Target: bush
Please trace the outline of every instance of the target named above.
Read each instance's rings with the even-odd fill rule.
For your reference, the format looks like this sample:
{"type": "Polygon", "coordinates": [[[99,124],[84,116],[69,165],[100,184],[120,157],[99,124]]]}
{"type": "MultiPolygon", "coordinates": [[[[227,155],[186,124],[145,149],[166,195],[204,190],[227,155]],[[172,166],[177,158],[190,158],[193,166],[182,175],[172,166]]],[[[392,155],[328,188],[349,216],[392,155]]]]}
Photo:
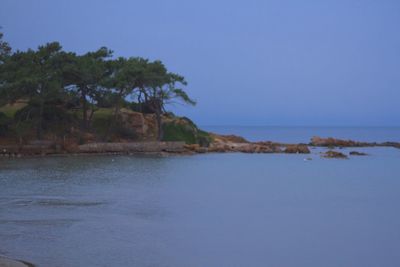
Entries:
{"type": "Polygon", "coordinates": [[[7,134],[9,127],[12,121],[5,113],[1,112],[0,113],[0,136],[3,136],[7,134]]]}
{"type": "Polygon", "coordinates": [[[196,129],[188,126],[189,125],[184,124],[180,124],[173,122],[171,123],[164,123],[163,126],[163,130],[164,134],[163,137],[163,141],[183,141],[188,144],[193,144],[197,143],[196,136],[196,129]]]}
{"type": "Polygon", "coordinates": [[[210,133],[200,130],[198,132],[197,140],[198,139],[197,143],[202,147],[209,147],[209,146],[212,142],[212,137],[208,134],[210,133]]]}
{"type": "Polygon", "coordinates": [[[179,119],[176,119],[170,122],[163,123],[163,130],[164,132],[163,141],[183,141],[187,144],[198,144],[203,147],[208,147],[212,140],[208,133],[197,128],[197,126],[189,119],[184,117],[179,119]]]}
{"type": "MultiPolygon", "coordinates": [[[[42,129],[46,131],[51,131],[56,133],[63,134],[78,120],[75,115],[68,112],[62,106],[54,105],[51,103],[46,103],[43,108],[42,121],[42,129]]],[[[22,123],[31,125],[36,128],[40,119],[40,106],[36,104],[32,103],[17,111],[14,117],[15,124],[19,125],[22,123]]]]}

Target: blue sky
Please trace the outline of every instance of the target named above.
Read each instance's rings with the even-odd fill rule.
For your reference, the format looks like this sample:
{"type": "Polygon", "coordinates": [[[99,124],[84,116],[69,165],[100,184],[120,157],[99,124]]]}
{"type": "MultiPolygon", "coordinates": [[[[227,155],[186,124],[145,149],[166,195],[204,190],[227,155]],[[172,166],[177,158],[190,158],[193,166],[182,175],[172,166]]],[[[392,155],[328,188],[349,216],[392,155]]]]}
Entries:
{"type": "Polygon", "coordinates": [[[139,56],[161,60],[173,71],[184,75],[189,83],[186,91],[199,102],[196,107],[176,106],[171,108],[174,112],[190,117],[201,125],[300,125],[335,126],[400,126],[400,36],[398,28],[400,24],[400,1],[376,0],[329,0],[325,1],[271,0],[258,1],[206,0],[199,1],[179,0],[148,0],[144,1],[114,0],[2,0],[0,4],[0,24],[7,40],[16,49],[24,50],[51,41],[60,41],[65,50],[71,50],[80,53],[106,46],[114,50],[116,56],[139,56]]]}

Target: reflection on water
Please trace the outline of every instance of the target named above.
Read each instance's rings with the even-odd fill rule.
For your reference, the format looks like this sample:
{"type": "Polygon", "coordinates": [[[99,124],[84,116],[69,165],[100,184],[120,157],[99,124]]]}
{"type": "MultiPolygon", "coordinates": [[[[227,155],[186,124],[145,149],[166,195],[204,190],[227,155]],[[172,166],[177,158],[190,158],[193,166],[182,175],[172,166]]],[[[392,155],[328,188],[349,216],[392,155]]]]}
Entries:
{"type": "Polygon", "coordinates": [[[349,160],[329,160],[320,158],[318,150],[313,150],[312,161],[304,161],[304,155],[232,154],[215,154],[192,156],[162,157],[92,156],[41,158],[10,160],[0,160],[0,254],[27,260],[44,267],[115,266],[172,266],[177,267],[196,266],[305,266],[361,266],[400,266],[400,227],[400,180],[398,174],[400,170],[400,150],[388,148],[360,149],[371,155],[366,157],[354,157],[349,160]]]}

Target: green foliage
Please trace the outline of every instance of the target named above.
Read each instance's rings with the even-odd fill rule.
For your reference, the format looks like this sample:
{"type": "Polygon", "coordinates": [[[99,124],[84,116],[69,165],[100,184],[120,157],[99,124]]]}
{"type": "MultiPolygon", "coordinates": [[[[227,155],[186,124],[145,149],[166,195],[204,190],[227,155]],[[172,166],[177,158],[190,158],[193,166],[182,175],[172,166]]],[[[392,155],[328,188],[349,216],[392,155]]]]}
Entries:
{"type": "Polygon", "coordinates": [[[199,130],[198,132],[197,139],[197,143],[202,147],[209,147],[213,140],[209,133],[202,130],[199,130]]]}
{"type": "Polygon", "coordinates": [[[105,59],[111,56],[113,52],[104,47],[103,47],[94,52],[89,52],[81,56],[78,56],[72,53],[68,54],[69,63],[64,67],[63,75],[66,82],[69,85],[67,89],[75,93],[81,102],[83,125],[85,129],[88,125],[88,109],[94,105],[87,105],[90,101],[92,104],[102,98],[103,91],[102,86],[109,74],[110,74],[105,59]]]}
{"type": "Polygon", "coordinates": [[[164,123],[163,126],[164,135],[163,137],[163,141],[183,141],[188,144],[195,144],[196,142],[196,136],[195,129],[192,128],[187,125],[172,123],[164,123]]]}
{"type": "Polygon", "coordinates": [[[154,113],[149,103],[145,102],[141,103],[133,102],[129,104],[129,108],[134,111],[136,112],[140,112],[145,114],[149,114],[154,113]]]}
{"type": "MultiPolygon", "coordinates": [[[[166,113],[166,106],[178,102],[195,106],[195,101],[190,98],[182,88],[188,84],[183,76],[169,72],[164,64],[160,60],[152,61],[139,57],[135,57],[111,59],[112,51],[107,48],[103,47],[93,52],[89,52],[82,55],[63,51],[61,45],[57,42],[48,43],[35,49],[12,52],[8,44],[2,40],[3,35],[0,31],[0,106],[8,106],[3,111],[8,117],[14,117],[14,131],[25,134],[27,126],[37,130],[37,138],[41,138],[44,131],[54,128],[59,132],[63,132],[71,126],[81,125],[84,131],[95,130],[110,136],[111,128],[121,136],[132,136],[131,132],[120,125],[117,119],[122,107],[129,107],[133,110],[145,113],[154,113],[156,118],[160,141],[164,132],[161,123],[161,116],[166,113]],[[112,110],[110,115],[101,117],[103,107],[112,110]],[[24,106],[9,105],[19,102],[24,99],[24,106]],[[92,124],[93,130],[89,128],[92,124]]],[[[199,137],[195,126],[196,137],[190,139],[184,128],[180,130],[172,130],[166,125],[167,139],[171,137],[171,131],[175,131],[174,135],[180,135],[189,142],[197,142],[199,137]]]]}
{"type": "Polygon", "coordinates": [[[11,124],[12,120],[5,114],[2,112],[0,112],[0,136],[2,136],[6,135],[10,124],[11,124]]]}
{"type": "Polygon", "coordinates": [[[124,124],[121,118],[117,117],[116,119],[114,112],[111,108],[102,108],[94,113],[92,125],[93,129],[100,138],[101,139],[107,141],[111,141],[112,137],[117,136],[123,138],[134,139],[137,137],[135,132],[131,129],[127,128],[124,124]]]}
{"type": "Polygon", "coordinates": [[[30,122],[37,123],[37,121],[42,120],[42,130],[50,130],[53,132],[61,134],[65,133],[68,129],[68,126],[72,124],[75,120],[75,115],[68,112],[61,106],[56,105],[53,103],[45,103],[42,111],[40,103],[31,103],[23,108],[19,110],[15,113],[14,120],[18,123],[30,121],[30,122]]]}
{"type": "Polygon", "coordinates": [[[5,41],[3,41],[3,34],[4,33],[0,32],[0,64],[9,56],[11,52],[11,48],[9,44],[5,41]]]}
{"type": "Polygon", "coordinates": [[[27,105],[26,103],[15,103],[11,105],[9,104],[5,105],[1,107],[0,108],[0,112],[2,112],[10,118],[14,118],[14,114],[15,115],[17,111],[21,109],[27,105]]]}
{"type": "Polygon", "coordinates": [[[208,147],[212,140],[208,133],[199,129],[190,119],[184,117],[179,119],[175,119],[171,121],[163,123],[163,130],[164,132],[163,141],[183,141],[187,144],[198,144],[204,147],[208,147]]]}
{"type": "Polygon", "coordinates": [[[12,129],[11,131],[16,134],[16,135],[19,139],[23,139],[28,138],[32,136],[32,128],[33,130],[35,126],[35,122],[30,120],[26,121],[20,121],[12,125],[12,129]]]}

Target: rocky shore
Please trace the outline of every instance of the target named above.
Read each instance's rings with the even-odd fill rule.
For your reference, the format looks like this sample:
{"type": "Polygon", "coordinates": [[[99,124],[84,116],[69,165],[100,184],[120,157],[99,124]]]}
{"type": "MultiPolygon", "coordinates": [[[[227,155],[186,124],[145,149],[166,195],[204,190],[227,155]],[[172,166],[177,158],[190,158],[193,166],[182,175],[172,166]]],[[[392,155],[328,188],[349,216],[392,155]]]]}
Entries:
{"type": "MultiPolygon", "coordinates": [[[[392,147],[400,149],[400,143],[392,142],[376,143],[378,142],[362,142],[351,140],[344,140],[340,139],[315,137],[311,138],[310,143],[306,144],[301,143],[295,144],[279,143],[270,141],[250,142],[242,137],[233,135],[223,135],[211,134],[213,141],[209,147],[202,147],[196,144],[190,145],[185,145],[185,148],[190,151],[197,153],[218,152],[231,152],[254,153],[278,153],[301,154],[310,154],[310,147],[335,148],[373,147],[392,147]]],[[[343,158],[340,152],[332,151],[325,156],[331,158],[343,158]]],[[[356,156],[367,155],[364,153],[351,150],[350,155],[356,156]]]]}
{"type": "Polygon", "coordinates": [[[323,147],[337,147],[341,148],[352,147],[390,147],[399,148],[400,150],[400,143],[396,142],[380,142],[382,143],[374,142],[361,142],[352,140],[348,140],[338,139],[330,137],[326,138],[322,138],[317,136],[315,136],[311,138],[310,146],[323,147]]]}
{"type": "MultiPolygon", "coordinates": [[[[340,152],[331,151],[335,148],[376,147],[392,147],[400,149],[400,143],[392,142],[385,142],[381,143],[373,142],[363,142],[330,138],[313,137],[308,144],[299,143],[295,144],[280,143],[270,141],[250,142],[242,137],[234,135],[222,135],[209,133],[213,141],[207,144],[187,144],[182,141],[166,141],[162,142],[152,141],[130,142],[114,142],[104,143],[95,142],[78,145],[70,145],[66,146],[62,144],[50,141],[33,141],[27,144],[21,145],[0,145],[0,156],[9,157],[35,156],[73,154],[105,154],[109,153],[120,154],[151,153],[181,154],[222,153],[238,152],[243,153],[276,153],[299,154],[311,154],[310,147],[325,147],[331,150],[322,157],[333,158],[344,158],[340,152]]],[[[350,155],[355,156],[366,155],[364,152],[352,151],[350,155]]]]}

